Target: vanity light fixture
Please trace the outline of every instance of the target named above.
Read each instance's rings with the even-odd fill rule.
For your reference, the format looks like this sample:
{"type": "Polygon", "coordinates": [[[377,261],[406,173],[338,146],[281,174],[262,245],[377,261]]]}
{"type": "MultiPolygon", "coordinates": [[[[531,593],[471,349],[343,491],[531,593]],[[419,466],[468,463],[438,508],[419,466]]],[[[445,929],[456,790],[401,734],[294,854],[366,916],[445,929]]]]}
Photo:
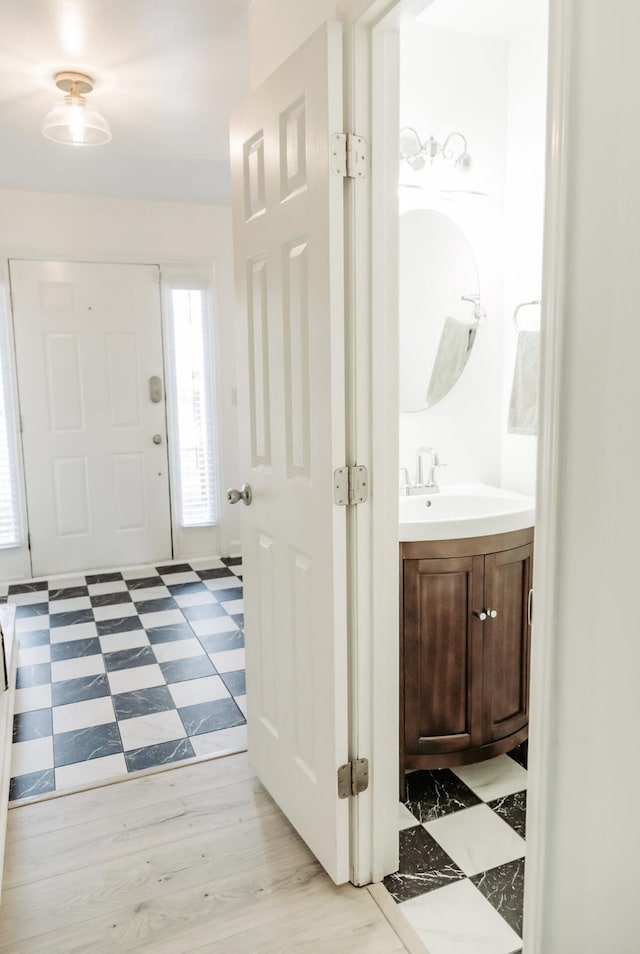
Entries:
{"type": "Polygon", "coordinates": [[[434,160],[441,158],[451,163],[460,170],[470,170],[472,163],[472,158],[468,150],[466,137],[458,132],[451,132],[441,144],[432,135],[423,143],[414,127],[406,127],[400,129],[400,155],[414,171],[419,171],[428,163],[433,164],[434,160]]]}
{"type": "Polygon", "coordinates": [[[84,146],[106,144],[112,137],[108,122],[95,107],[87,103],[86,95],[93,90],[94,82],[90,76],[79,72],[66,71],[57,73],[54,77],[56,87],[66,93],[63,100],[55,105],[44,119],[42,130],[45,137],[53,141],[74,146],[84,146]]]}

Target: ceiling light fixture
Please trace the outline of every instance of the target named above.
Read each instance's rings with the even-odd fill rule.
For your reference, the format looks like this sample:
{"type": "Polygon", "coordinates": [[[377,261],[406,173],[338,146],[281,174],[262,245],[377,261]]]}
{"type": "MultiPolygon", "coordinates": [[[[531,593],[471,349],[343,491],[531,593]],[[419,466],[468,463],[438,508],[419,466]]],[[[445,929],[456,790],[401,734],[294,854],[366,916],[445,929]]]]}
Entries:
{"type": "Polygon", "coordinates": [[[57,103],[44,119],[42,131],[45,137],[56,142],[77,146],[99,145],[109,142],[112,137],[109,124],[94,106],[88,104],[85,96],[93,90],[94,84],[92,77],[82,73],[65,71],[57,73],[54,78],[56,86],[67,94],[61,102],[57,103]]]}

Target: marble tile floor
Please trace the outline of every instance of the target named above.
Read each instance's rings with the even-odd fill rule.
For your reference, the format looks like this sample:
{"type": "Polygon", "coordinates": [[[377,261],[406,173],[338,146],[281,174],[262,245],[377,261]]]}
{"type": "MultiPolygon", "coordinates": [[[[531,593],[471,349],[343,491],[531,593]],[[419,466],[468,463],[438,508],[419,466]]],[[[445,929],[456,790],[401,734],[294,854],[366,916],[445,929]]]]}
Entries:
{"type": "Polygon", "coordinates": [[[10,800],[14,801],[98,783],[105,779],[182,760],[246,747],[243,591],[241,559],[201,559],[118,571],[3,585],[0,589],[0,601],[16,604],[16,631],[20,642],[13,735],[10,800]]]}
{"type": "Polygon", "coordinates": [[[526,767],[526,745],[512,752],[482,763],[451,769],[412,772],[407,777],[407,799],[399,806],[400,848],[400,871],[385,878],[384,885],[431,954],[521,954],[527,772],[526,767]]]}

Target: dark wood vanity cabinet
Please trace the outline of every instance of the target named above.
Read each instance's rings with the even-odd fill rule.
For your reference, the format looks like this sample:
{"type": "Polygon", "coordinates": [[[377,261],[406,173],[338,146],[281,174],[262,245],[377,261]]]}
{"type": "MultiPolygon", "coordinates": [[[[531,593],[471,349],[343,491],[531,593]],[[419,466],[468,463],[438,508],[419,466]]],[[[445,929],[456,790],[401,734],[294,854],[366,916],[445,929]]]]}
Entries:
{"type": "Polygon", "coordinates": [[[503,534],[457,540],[401,543],[401,782],[405,769],[436,768],[466,764],[489,758],[515,747],[527,737],[530,633],[529,606],[532,573],[533,529],[503,534]]]}

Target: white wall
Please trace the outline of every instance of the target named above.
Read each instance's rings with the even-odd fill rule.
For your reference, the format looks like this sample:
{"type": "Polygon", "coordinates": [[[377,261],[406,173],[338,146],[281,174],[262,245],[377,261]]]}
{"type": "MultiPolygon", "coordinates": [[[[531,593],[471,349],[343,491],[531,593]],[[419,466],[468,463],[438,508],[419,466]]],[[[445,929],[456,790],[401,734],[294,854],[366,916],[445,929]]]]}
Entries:
{"type": "MultiPolygon", "coordinates": [[[[545,770],[543,790],[531,804],[527,832],[533,836],[527,864],[540,899],[535,921],[525,922],[525,949],[533,954],[636,954],[639,948],[638,911],[638,847],[640,843],[638,732],[640,725],[640,619],[638,611],[638,544],[640,521],[638,414],[640,407],[640,323],[635,293],[640,255],[640,181],[637,158],[640,148],[640,130],[634,120],[640,110],[640,61],[636,52],[640,26],[640,5],[629,0],[582,0],[578,5],[556,0],[551,5],[551,38],[558,46],[558,74],[570,63],[567,182],[568,226],[557,247],[566,287],[550,323],[559,325],[561,338],[558,434],[549,429],[549,470],[557,475],[557,519],[551,538],[555,560],[538,607],[550,605],[551,628],[534,668],[533,687],[548,703],[532,709],[531,775],[545,770]],[[559,16],[570,5],[576,18],[564,34],[559,16]],[[539,929],[535,946],[530,930],[539,929]],[[569,50],[560,44],[566,34],[569,50]]],[[[553,146],[562,141],[562,126],[554,124],[553,146]]]]}
{"type": "MultiPolygon", "coordinates": [[[[466,233],[478,261],[484,307],[487,313],[466,369],[448,396],[429,410],[400,417],[400,463],[413,471],[416,446],[426,443],[437,447],[450,467],[441,473],[440,483],[480,480],[529,494],[535,494],[537,437],[507,434],[507,414],[512,385],[516,340],[511,317],[517,303],[541,297],[546,85],[546,11],[541,4],[535,27],[500,39],[429,27],[428,12],[421,23],[411,23],[402,32],[401,85],[401,124],[415,126],[424,140],[432,132],[440,142],[451,129],[464,131],[475,163],[467,186],[489,192],[489,199],[463,198],[447,203],[415,190],[401,190],[401,209],[422,204],[448,214],[466,233]]],[[[433,172],[414,173],[402,164],[401,181],[426,185],[433,172]]],[[[520,314],[525,327],[540,327],[540,310],[534,308],[520,314]]]]}
{"type": "Polygon", "coordinates": [[[429,206],[449,216],[462,230],[470,244],[478,265],[482,303],[487,315],[480,326],[469,362],[455,386],[444,399],[425,411],[400,415],[400,465],[407,467],[413,480],[416,447],[425,444],[436,447],[447,468],[438,473],[441,485],[463,481],[480,481],[499,484],[502,407],[503,284],[503,199],[506,163],[508,50],[506,41],[431,28],[417,22],[401,32],[400,124],[415,127],[423,141],[432,133],[441,143],[452,130],[464,133],[474,160],[474,170],[456,178],[462,188],[487,190],[489,198],[461,195],[451,202],[430,193],[430,185],[440,168],[437,164],[416,173],[401,162],[401,182],[423,185],[425,191],[401,189],[401,208],[429,206]]]}
{"type": "Polygon", "coordinates": [[[0,190],[0,248],[74,254],[82,251],[94,258],[101,255],[110,258],[118,255],[150,261],[152,256],[178,261],[219,259],[225,273],[221,286],[224,301],[229,303],[232,259],[230,224],[231,218],[230,207],[195,203],[170,202],[7,190],[0,190]]]}
{"type": "MultiPolygon", "coordinates": [[[[144,262],[171,264],[192,262],[213,264],[215,272],[217,325],[219,407],[221,450],[221,490],[238,482],[236,447],[236,409],[233,402],[235,375],[233,262],[230,207],[202,204],[94,197],[8,190],[0,190],[0,258],[26,257],[123,262],[144,262]]],[[[224,522],[211,540],[225,552],[239,540],[238,514],[229,511],[223,499],[221,506],[224,522]]]]}
{"type": "MultiPolygon", "coordinates": [[[[254,90],[310,36],[327,20],[339,20],[347,23],[356,21],[370,11],[380,16],[386,8],[386,0],[250,0],[249,15],[250,85],[254,90]]],[[[403,0],[405,8],[420,12],[434,0],[403,0]]]]}
{"type": "Polygon", "coordinates": [[[326,20],[336,18],[336,0],[251,0],[249,12],[250,85],[253,90],[258,86],[326,20]]]}
{"type": "MultiPolygon", "coordinates": [[[[532,495],[535,491],[537,437],[507,433],[507,414],[511,390],[517,337],[512,322],[512,316],[517,303],[541,299],[544,200],[547,42],[546,4],[541,4],[540,21],[535,29],[514,38],[509,45],[508,94],[508,141],[505,195],[504,294],[504,401],[501,473],[501,485],[509,489],[532,495]]],[[[540,327],[540,308],[533,306],[519,312],[518,320],[522,327],[531,329],[540,327]]]]}

